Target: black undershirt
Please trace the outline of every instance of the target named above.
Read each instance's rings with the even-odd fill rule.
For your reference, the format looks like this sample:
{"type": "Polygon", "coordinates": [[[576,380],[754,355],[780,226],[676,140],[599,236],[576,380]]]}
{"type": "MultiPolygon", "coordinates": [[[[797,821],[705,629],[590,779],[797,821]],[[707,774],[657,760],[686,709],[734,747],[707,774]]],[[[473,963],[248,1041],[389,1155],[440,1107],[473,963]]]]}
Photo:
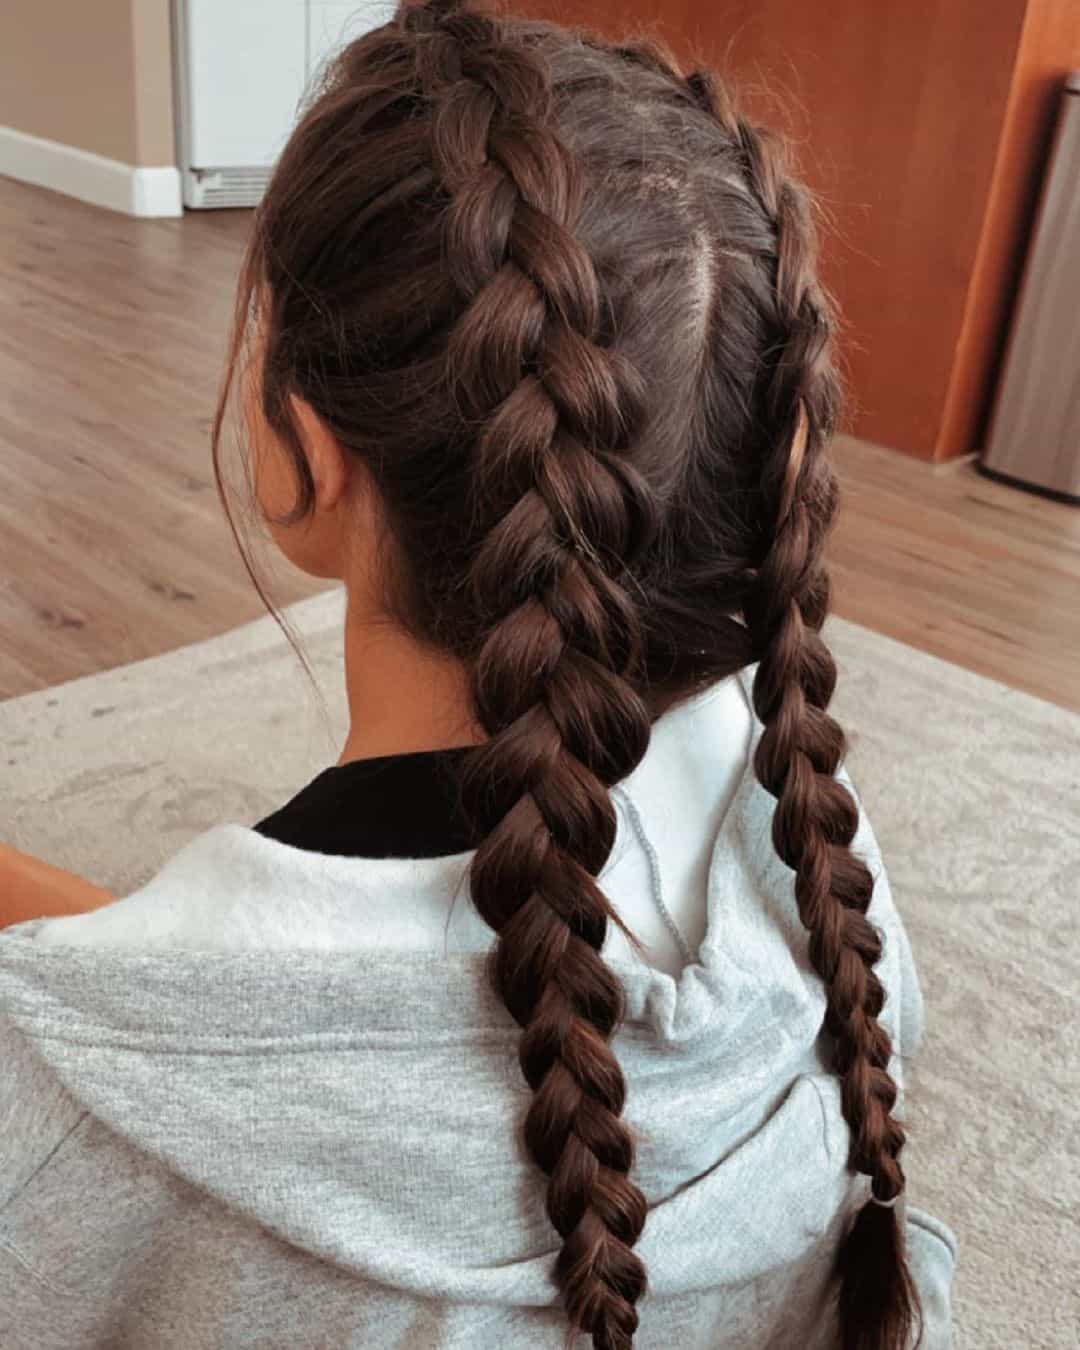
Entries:
{"type": "Polygon", "coordinates": [[[475,848],[480,841],[471,832],[458,801],[458,770],[468,746],[374,757],[327,767],[283,806],[252,827],[260,834],[292,846],[325,854],[378,858],[393,857],[426,858],[455,854],[475,848]]]}

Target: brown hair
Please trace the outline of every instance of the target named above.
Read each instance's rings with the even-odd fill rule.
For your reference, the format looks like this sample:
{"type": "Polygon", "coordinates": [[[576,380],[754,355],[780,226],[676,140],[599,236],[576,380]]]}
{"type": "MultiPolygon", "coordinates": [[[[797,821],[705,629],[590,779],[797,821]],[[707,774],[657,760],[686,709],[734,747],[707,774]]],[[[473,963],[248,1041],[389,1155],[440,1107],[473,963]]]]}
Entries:
{"type": "MultiPolygon", "coordinates": [[[[631,1347],[647,1272],[633,1249],[646,1221],[646,1199],[631,1179],[635,1144],[622,1114],[626,1082],[609,1042],[623,1016],[623,988],[599,955],[610,919],[641,949],[595,880],[613,846],[617,819],[608,790],[640,762],[660,711],[756,661],[752,700],[763,727],[752,767],[776,801],[771,838],[787,867],[828,1003],[826,1019],[851,1136],[850,1167],[869,1176],[882,1200],[904,1189],[889,1033],[879,1024],[881,933],[866,919],[874,875],[851,849],[859,806],[837,777],[846,735],[827,713],[838,671],[820,635],[831,597],[822,550],[839,498],[826,448],[840,409],[831,308],[815,276],[815,231],[809,195],[789,173],[782,141],[746,120],[711,69],[682,74],[669,48],[649,35],[620,47],[592,32],[429,0],[349,44],[330,67],[284,151],[259,210],[240,285],[232,349],[214,429],[214,464],[220,498],[219,435],[238,357],[255,312],[265,334],[260,373],[264,413],[294,459],[300,497],[283,525],[306,517],[315,492],[288,398],[298,393],[373,476],[389,528],[386,609],[413,636],[462,660],[486,740],[467,756],[467,789],[494,825],[470,860],[472,901],[495,933],[488,971],[521,1032],[519,1064],[534,1094],[523,1130],[529,1153],[548,1178],[547,1212],[564,1243],[554,1267],[574,1341],[583,1330],[604,1350],[631,1347]]],[[[897,1210],[866,1203],[840,1246],[835,1272],[843,1350],[904,1350],[918,1303],[897,1210]]]]}

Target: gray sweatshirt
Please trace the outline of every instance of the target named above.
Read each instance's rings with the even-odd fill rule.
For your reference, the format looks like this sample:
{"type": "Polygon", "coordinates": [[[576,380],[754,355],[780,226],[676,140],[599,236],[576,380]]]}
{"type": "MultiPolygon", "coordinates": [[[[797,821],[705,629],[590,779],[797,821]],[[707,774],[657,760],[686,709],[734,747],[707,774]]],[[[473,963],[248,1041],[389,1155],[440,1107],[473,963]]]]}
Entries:
{"type": "MultiPolygon", "coordinates": [[[[229,822],[194,837],[140,890],[88,915],[21,923],[0,933],[0,1340],[4,1350],[225,1350],[229,1348],[454,1350],[515,1347],[562,1350],[567,1323],[551,1273],[561,1243],[544,1210],[545,1180],[519,1138],[531,1095],[515,1059],[520,1030],[484,981],[483,954],[493,937],[467,900],[467,854],[431,859],[370,859],[309,853],[229,822]]],[[[629,1084],[625,1117],[638,1139],[634,1176],[650,1207],[638,1250],[649,1272],[635,1344],[641,1350],[825,1350],[838,1342],[825,1282],[842,1231],[869,1193],[869,1177],[851,1173],[837,1077],[827,1070],[824,987],[810,964],[789,870],[770,843],[774,799],[756,782],[749,759],[762,727],[748,712],[749,737],[729,783],[708,770],[731,742],[733,690],[748,708],[752,667],[661,718],[642,764],[615,790],[619,832],[601,884],[643,940],[666,932],[663,907],[691,937],[692,962],[645,962],[611,924],[603,953],[627,989],[627,1018],[612,1042],[629,1084]]],[[[869,916],[883,932],[884,1023],[893,1039],[892,1075],[899,1085],[924,1032],[924,1007],[912,953],[865,813],[854,845],[877,877],[869,916]]],[[[926,1319],[921,1350],[949,1350],[956,1235],[941,1220],[903,1201],[899,1210],[926,1319]]]]}

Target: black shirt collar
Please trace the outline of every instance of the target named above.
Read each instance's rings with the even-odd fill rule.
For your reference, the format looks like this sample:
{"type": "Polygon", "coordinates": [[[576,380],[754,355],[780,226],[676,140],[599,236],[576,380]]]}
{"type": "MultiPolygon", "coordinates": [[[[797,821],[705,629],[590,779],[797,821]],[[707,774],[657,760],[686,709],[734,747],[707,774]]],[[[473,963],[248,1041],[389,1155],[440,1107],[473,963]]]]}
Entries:
{"type": "Polygon", "coordinates": [[[472,850],[481,841],[471,832],[458,799],[458,771],[468,746],[373,757],[327,768],[283,806],[252,827],[265,836],[299,848],[326,854],[367,857],[437,857],[472,850]]]}

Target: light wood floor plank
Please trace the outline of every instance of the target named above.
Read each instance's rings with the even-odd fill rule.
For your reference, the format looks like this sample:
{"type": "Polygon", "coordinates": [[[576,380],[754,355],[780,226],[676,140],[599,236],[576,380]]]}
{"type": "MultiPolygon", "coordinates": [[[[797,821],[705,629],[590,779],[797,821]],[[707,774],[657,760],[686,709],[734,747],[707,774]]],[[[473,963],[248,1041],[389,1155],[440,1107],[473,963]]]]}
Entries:
{"type": "Polygon", "coordinates": [[[843,502],[827,553],[834,575],[834,609],[841,616],[1032,694],[1080,711],[1080,510],[982,477],[971,459],[935,467],[883,448],[839,437],[835,449],[843,502]]]}

